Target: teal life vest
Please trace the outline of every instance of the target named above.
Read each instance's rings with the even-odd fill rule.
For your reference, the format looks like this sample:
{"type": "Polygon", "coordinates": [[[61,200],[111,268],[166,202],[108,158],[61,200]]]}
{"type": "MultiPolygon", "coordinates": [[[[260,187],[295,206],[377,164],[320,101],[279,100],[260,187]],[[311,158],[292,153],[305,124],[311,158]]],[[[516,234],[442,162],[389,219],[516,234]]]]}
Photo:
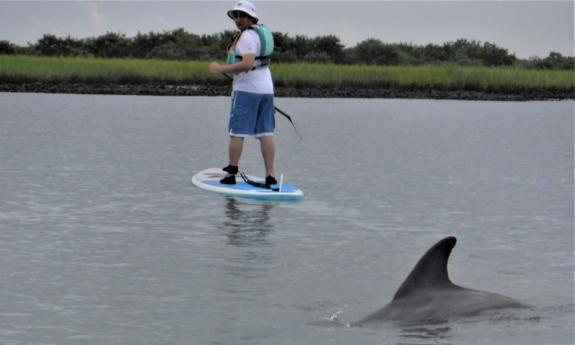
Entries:
{"type": "MultiPolygon", "coordinates": [[[[264,67],[270,64],[270,58],[273,53],[274,47],[274,43],[273,36],[270,30],[264,25],[253,25],[245,30],[255,30],[258,35],[260,39],[260,46],[261,46],[259,54],[256,57],[252,70],[264,67]]],[[[243,31],[236,35],[233,39],[230,47],[228,50],[227,61],[225,63],[230,64],[236,63],[242,60],[242,56],[237,55],[236,51],[235,46],[240,37],[243,31]]]]}

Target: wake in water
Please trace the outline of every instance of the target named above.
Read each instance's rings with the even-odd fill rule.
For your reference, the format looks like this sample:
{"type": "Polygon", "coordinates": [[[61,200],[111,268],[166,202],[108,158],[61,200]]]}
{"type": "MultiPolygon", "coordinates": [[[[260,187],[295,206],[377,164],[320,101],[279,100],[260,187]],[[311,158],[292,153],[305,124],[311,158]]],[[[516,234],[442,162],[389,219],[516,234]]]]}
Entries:
{"type": "Polygon", "coordinates": [[[328,327],[351,327],[351,325],[343,322],[340,317],[343,313],[343,310],[338,310],[329,316],[322,319],[310,322],[308,324],[313,326],[328,327]]]}
{"type": "MultiPolygon", "coordinates": [[[[539,322],[545,317],[541,314],[547,315],[571,313],[572,315],[574,311],[574,304],[568,304],[570,305],[543,307],[545,308],[532,308],[517,310],[504,309],[500,310],[483,312],[482,314],[473,317],[457,318],[453,318],[449,320],[430,322],[420,325],[407,326],[405,325],[398,325],[392,322],[381,324],[379,328],[395,328],[400,327],[405,336],[413,335],[415,337],[425,337],[429,336],[434,337],[451,330],[450,324],[463,324],[489,322],[490,323],[514,323],[539,322]]],[[[340,309],[322,319],[309,322],[308,325],[326,327],[352,327],[353,325],[342,321],[343,309],[340,309]]],[[[373,326],[367,328],[374,328],[373,326]]]]}

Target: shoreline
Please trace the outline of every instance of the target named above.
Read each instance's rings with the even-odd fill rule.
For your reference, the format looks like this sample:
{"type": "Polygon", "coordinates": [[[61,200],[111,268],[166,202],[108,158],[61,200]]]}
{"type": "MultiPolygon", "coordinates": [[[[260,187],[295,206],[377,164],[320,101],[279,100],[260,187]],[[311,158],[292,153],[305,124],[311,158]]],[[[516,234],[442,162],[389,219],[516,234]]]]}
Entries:
{"type": "MultiPolygon", "coordinates": [[[[316,98],[378,98],[423,99],[437,99],[487,101],[529,101],[562,100],[575,99],[575,92],[566,90],[552,90],[544,89],[518,90],[511,92],[489,92],[469,90],[412,89],[405,89],[346,87],[323,87],[319,88],[305,87],[286,87],[275,85],[275,97],[316,98]]],[[[136,95],[159,96],[230,96],[232,87],[228,85],[173,85],[152,83],[132,84],[77,83],[71,82],[50,83],[44,82],[7,83],[0,83],[0,92],[31,93],[95,94],[108,95],[136,95]]]]}

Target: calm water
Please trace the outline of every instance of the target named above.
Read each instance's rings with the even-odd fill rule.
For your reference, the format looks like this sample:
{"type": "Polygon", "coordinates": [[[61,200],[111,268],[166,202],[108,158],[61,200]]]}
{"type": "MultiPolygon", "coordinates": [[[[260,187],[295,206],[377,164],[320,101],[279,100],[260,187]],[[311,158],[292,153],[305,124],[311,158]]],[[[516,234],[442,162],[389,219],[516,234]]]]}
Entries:
{"type": "MultiPolygon", "coordinates": [[[[573,102],[486,102],[393,100],[279,99],[276,104],[294,117],[305,138],[300,142],[284,118],[277,118],[277,170],[307,193],[303,202],[266,204],[229,199],[195,189],[189,181],[192,173],[208,167],[225,165],[228,98],[47,95],[0,93],[0,338],[5,345],[151,344],[273,345],[282,344],[573,344],[574,289],[573,182],[573,102]],[[532,310],[499,312],[437,325],[406,328],[390,326],[379,329],[339,327],[367,315],[387,303],[420,256],[439,239],[454,234],[459,240],[450,260],[450,275],[457,284],[511,296],[534,306],[532,310]]],[[[241,168],[253,174],[262,174],[257,141],[248,141],[241,168]]]]}

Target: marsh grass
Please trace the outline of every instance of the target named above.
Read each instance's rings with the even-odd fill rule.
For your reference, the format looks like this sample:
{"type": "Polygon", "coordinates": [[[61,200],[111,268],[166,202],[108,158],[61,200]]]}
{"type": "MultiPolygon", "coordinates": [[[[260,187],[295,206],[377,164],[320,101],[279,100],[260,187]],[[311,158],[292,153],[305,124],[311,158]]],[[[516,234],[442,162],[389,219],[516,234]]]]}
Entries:
{"type": "Polygon", "coordinates": [[[138,83],[145,82],[160,82],[181,84],[197,82],[206,82],[210,77],[206,71],[208,65],[204,62],[194,62],[134,59],[111,59],[68,57],[5,56],[0,56],[0,80],[9,81],[22,81],[63,82],[67,81],[76,82],[138,83]]]}
{"type": "Polygon", "coordinates": [[[454,65],[400,66],[350,66],[332,65],[294,64],[292,65],[275,65],[273,69],[275,82],[288,86],[327,86],[388,87],[403,89],[427,89],[496,91],[494,90],[535,89],[562,89],[573,90],[575,83],[575,71],[556,71],[530,70],[518,67],[504,68],[472,67],[463,67],[454,65]]]}
{"type": "MultiPolygon", "coordinates": [[[[533,70],[517,67],[499,68],[477,67],[465,67],[454,65],[398,66],[348,65],[320,64],[273,64],[272,68],[275,85],[298,88],[305,87],[317,87],[336,88],[345,87],[368,88],[425,89],[454,90],[469,90],[491,92],[512,92],[530,90],[575,90],[575,71],[533,70]]],[[[0,55],[0,82],[68,82],[129,84],[140,83],[159,83],[180,85],[187,84],[205,84],[222,85],[228,83],[224,78],[208,73],[208,63],[204,61],[176,61],[133,59],[109,59],[78,57],[45,57],[0,55]]]]}

